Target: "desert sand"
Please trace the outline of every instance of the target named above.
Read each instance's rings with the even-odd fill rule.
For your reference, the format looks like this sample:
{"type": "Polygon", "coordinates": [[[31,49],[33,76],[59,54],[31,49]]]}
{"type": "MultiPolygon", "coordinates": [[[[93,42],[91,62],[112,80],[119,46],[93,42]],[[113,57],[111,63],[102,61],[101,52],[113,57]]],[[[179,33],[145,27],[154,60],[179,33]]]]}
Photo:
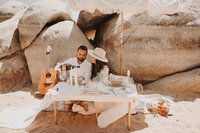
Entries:
{"type": "MultiPolygon", "coordinates": [[[[110,132],[119,133],[130,132],[139,133],[150,133],[148,132],[157,133],[200,133],[200,114],[199,116],[200,109],[200,94],[196,94],[187,92],[182,93],[178,92],[173,92],[161,90],[144,90],[144,94],[149,94],[158,93],[163,95],[172,96],[175,102],[173,110],[173,116],[163,117],[159,115],[147,114],[138,113],[131,116],[131,130],[129,131],[127,129],[127,115],[123,117],[111,124],[105,128],[98,128],[95,114],[87,116],[71,112],[58,112],[58,125],[54,125],[54,116],[53,112],[45,112],[41,111],[31,125],[23,129],[18,129],[18,130],[0,127],[0,132],[3,133],[65,133],[105,133],[112,133],[110,132]]],[[[33,94],[37,90],[32,87],[24,87],[24,88],[9,90],[1,90],[0,95],[0,111],[9,107],[37,106],[41,103],[42,98],[33,94]]]]}

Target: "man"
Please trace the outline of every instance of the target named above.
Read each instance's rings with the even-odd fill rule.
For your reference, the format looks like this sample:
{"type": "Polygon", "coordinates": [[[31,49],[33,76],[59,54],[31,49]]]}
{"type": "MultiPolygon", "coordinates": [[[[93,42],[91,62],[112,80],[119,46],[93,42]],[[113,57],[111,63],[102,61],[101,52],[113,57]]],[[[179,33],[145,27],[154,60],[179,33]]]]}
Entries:
{"type": "MultiPolygon", "coordinates": [[[[91,79],[91,70],[92,68],[91,63],[89,63],[86,59],[88,51],[87,47],[83,45],[81,45],[77,50],[77,57],[75,58],[71,58],[61,63],[57,63],[56,67],[55,65],[55,70],[60,71],[60,66],[66,64],[70,64],[74,66],[80,66],[80,68],[78,70],[78,77],[82,77],[86,80],[84,81],[87,82],[91,79]]],[[[72,109],[71,108],[73,104],[74,103],[75,103],[81,106],[86,110],[84,111],[88,111],[88,106],[82,102],[78,101],[72,101],[72,103],[70,104],[68,104],[68,109],[72,109]]]]}
{"type": "Polygon", "coordinates": [[[70,64],[74,66],[80,66],[80,68],[78,70],[78,77],[84,77],[85,81],[88,82],[91,78],[91,67],[92,69],[91,63],[90,63],[86,60],[85,60],[87,56],[88,50],[86,46],[82,45],[77,49],[77,57],[75,58],[71,58],[61,63],[57,63],[56,67],[55,65],[55,70],[60,71],[60,68],[58,68],[62,65],[66,64],[70,64]]]}

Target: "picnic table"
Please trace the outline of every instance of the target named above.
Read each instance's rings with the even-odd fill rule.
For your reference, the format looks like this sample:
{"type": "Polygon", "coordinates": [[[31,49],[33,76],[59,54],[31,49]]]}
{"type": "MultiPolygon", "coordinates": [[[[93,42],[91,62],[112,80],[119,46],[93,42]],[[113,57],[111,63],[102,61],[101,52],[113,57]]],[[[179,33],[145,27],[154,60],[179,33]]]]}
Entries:
{"type": "Polygon", "coordinates": [[[119,102],[128,103],[128,129],[130,129],[131,109],[131,103],[133,103],[138,93],[137,92],[135,84],[130,84],[127,86],[107,86],[100,82],[97,83],[96,88],[90,88],[87,86],[81,85],[83,86],[73,86],[71,85],[67,82],[59,82],[58,84],[51,89],[48,90],[50,91],[46,94],[48,98],[49,98],[54,101],[54,108],[55,124],[57,124],[57,101],[63,101],[63,109],[65,112],[65,101],[75,100],[82,101],[91,101],[95,103],[96,113],[96,118],[98,118],[98,103],[101,102],[119,102]],[[129,87],[129,91],[127,91],[127,87],[129,87]]]}

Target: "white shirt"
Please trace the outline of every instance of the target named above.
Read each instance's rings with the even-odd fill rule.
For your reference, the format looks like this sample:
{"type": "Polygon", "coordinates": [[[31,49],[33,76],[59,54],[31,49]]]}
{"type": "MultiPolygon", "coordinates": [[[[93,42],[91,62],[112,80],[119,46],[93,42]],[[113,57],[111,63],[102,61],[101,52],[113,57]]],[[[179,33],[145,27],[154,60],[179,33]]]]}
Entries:
{"type": "Polygon", "coordinates": [[[91,62],[90,64],[87,60],[83,60],[85,61],[81,64],[78,64],[77,59],[78,58],[71,58],[61,63],[57,63],[56,67],[55,65],[55,70],[60,71],[59,66],[66,64],[70,64],[74,66],[80,66],[80,68],[78,68],[78,76],[82,76],[85,77],[86,82],[87,82],[91,79],[91,75],[92,67],[91,62]]]}

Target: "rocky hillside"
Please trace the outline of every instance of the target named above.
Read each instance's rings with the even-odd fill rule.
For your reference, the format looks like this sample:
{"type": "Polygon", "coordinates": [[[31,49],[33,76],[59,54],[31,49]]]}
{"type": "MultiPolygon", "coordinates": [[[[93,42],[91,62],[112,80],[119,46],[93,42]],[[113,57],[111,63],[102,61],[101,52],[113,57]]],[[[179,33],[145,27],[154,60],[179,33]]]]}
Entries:
{"type": "MultiPolygon", "coordinates": [[[[57,62],[61,62],[68,58],[76,56],[76,49],[82,44],[86,45],[90,50],[97,46],[105,49],[109,60],[109,67],[113,73],[120,74],[120,41],[121,19],[119,13],[105,14],[97,10],[93,13],[85,11],[80,12],[77,23],[73,18],[69,5],[57,0],[43,0],[36,2],[29,6],[19,2],[14,1],[10,1],[0,6],[0,83],[0,88],[10,88],[18,86],[22,86],[31,83],[36,86],[39,82],[41,70],[47,68],[45,50],[48,45],[53,46],[53,52],[51,55],[50,67],[54,67],[57,62]],[[96,31],[94,40],[90,40],[86,37],[89,31],[96,31]]],[[[126,75],[127,69],[131,70],[131,75],[135,81],[144,84],[144,88],[171,89],[173,90],[200,92],[199,68],[200,64],[200,1],[196,0],[189,3],[185,0],[180,1],[188,3],[181,6],[175,14],[163,14],[155,16],[151,16],[146,12],[138,14],[124,13],[123,56],[123,75],[126,75]]]]}

